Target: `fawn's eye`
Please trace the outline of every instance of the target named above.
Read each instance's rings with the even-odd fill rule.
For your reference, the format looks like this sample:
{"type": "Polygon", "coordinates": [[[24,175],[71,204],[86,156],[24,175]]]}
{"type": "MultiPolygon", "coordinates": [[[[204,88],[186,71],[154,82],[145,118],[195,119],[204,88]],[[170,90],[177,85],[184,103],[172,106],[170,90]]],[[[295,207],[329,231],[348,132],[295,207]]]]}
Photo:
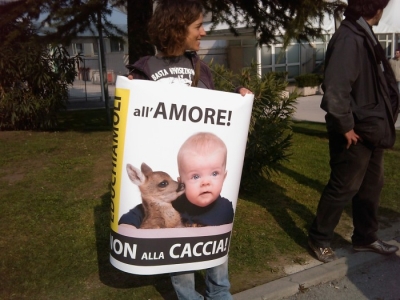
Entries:
{"type": "Polygon", "coordinates": [[[168,181],[165,180],[161,182],[157,185],[161,188],[166,188],[164,187],[168,186],[168,181]]]}

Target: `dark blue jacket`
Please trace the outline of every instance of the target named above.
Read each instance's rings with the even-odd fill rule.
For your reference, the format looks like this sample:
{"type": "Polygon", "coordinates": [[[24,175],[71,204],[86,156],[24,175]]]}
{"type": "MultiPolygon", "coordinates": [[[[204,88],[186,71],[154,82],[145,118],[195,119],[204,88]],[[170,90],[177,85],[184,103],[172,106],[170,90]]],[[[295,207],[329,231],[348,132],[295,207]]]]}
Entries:
{"type": "MultiPolygon", "coordinates": [[[[191,225],[210,226],[216,226],[233,223],[234,211],[231,202],[227,199],[220,196],[211,204],[205,207],[199,207],[188,201],[185,195],[183,195],[171,203],[177,211],[181,214],[182,223],[190,227],[191,225]]],[[[125,224],[132,225],[139,229],[144,217],[144,212],[142,204],[139,204],[128,212],[121,216],[118,224],[125,224]]]]}
{"type": "Polygon", "coordinates": [[[324,94],[321,104],[321,108],[326,111],[326,122],[328,131],[343,134],[353,129],[366,142],[378,147],[388,148],[393,146],[395,139],[395,129],[394,125],[397,118],[399,105],[399,95],[395,86],[387,86],[393,83],[387,81],[381,67],[377,61],[371,37],[367,36],[367,32],[349,20],[345,19],[330,41],[328,46],[325,64],[324,82],[322,86],[324,94]]]}

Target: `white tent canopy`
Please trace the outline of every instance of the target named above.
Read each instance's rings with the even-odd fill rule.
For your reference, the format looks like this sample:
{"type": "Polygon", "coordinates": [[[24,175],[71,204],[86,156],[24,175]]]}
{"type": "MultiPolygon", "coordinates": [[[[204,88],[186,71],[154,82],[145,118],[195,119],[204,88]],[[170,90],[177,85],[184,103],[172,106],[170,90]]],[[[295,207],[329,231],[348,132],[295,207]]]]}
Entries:
{"type": "Polygon", "coordinates": [[[379,25],[374,28],[374,32],[379,33],[400,33],[400,0],[391,0],[388,5],[384,10],[382,17],[379,23],[379,25]]]}
{"type": "MultiPolygon", "coordinates": [[[[390,33],[400,33],[400,0],[390,0],[386,8],[384,9],[382,17],[378,25],[374,27],[374,32],[379,34],[390,33]]],[[[326,28],[324,23],[324,28],[328,29],[332,25],[328,24],[326,28]]],[[[347,3],[347,0],[342,0],[342,2],[347,3]]],[[[331,19],[332,23],[333,21],[332,17],[331,19]]],[[[329,18],[324,18],[327,20],[329,18]]]]}
{"type": "MultiPolygon", "coordinates": [[[[392,33],[400,33],[400,0],[390,0],[388,5],[384,10],[382,17],[378,25],[374,27],[374,32],[379,34],[392,33]]],[[[326,14],[323,21],[322,28],[328,33],[334,33],[335,29],[333,16],[326,14]]],[[[347,3],[347,0],[342,0],[342,2],[347,3]]],[[[318,25],[315,21],[315,26],[319,26],[318,25]]]]}

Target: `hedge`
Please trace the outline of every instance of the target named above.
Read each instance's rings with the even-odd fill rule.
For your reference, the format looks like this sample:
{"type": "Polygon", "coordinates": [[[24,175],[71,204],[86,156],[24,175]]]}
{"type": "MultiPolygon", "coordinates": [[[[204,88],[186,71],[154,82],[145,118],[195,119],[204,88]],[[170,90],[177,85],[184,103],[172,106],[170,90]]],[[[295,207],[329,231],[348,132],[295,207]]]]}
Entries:
{"type": "Polygon", "coordinates": [[[322,82],[322,76],[317,74],[311,73],[309,74],[303,74],[296,77],[295,78],[296,83],[298,87],[308,87],[319,86],[322,82]]]}

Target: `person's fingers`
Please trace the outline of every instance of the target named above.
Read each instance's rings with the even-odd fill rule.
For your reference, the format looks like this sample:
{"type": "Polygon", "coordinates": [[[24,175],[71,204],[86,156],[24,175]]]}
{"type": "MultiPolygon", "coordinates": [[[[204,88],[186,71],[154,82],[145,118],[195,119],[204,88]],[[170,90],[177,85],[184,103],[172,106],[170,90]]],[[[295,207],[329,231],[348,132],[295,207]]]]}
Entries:
{"type": "Polygon", "coordinates": [[[246,88],[241,88],[240,91],[239,91],[242,96],[245,96],[247,94],[253,94],[251,91],[246,88]]]}

